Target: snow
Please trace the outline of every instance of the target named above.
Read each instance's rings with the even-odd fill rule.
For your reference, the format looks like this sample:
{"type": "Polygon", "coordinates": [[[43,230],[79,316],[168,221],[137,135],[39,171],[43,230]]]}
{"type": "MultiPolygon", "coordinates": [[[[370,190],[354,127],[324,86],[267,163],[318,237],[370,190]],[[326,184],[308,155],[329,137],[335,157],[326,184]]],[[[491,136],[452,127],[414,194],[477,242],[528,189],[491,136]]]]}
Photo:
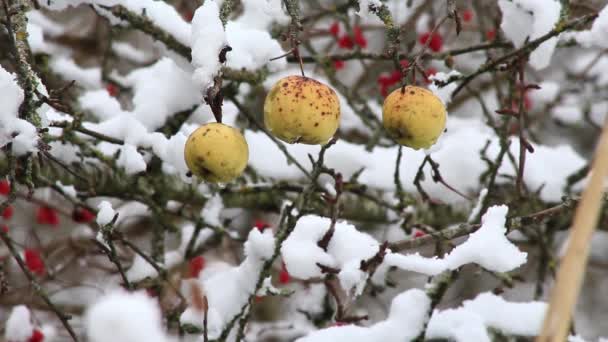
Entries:
{"type": "Polygon", "coordinates": [[[546,81],[539,83],[540,89],[533,89],[526,93],[526,94],[532,102],[534,107],[539,108],[543,105],[553,102],[556,98],[559,92],[560,88],[559,83],[552,81],[546,81]]]}
{"type": "Polygon", "coordinates": [[[507,231],[505,226],[508,207],[504,205],[490,207],[482,218],[482,227],[478,230],[470,235],[466,242],[456,247],[446,258],[449,269],[455,269],[467,263],[475,263],[490,271],[501,272],[507,272],[516,268],[525,263],[527,254],[521,251],[507,239],[505,235],[507,231]]]}
{"type": "Polygon", "coordinates": [[[112,50],[116,55],[120,57],[131,61],[135,63],[142,64],[148,63],[152,60],[154,56],[150,53],[142,49],[136,47],[129,43],[125,42],[113,41],[112,44],[112,50]]]}
{"type": "MultiPolygon", "coordinates": [[[[221,269],[207,278],[202,279],[207,272],[201,272],[199,281],[204,292],[207,296],[209,306],[208,317],[208,332],[210,340],[218,337],[224,327],[235,315],[239,313],[242,307],[247,304],[249,297],[254,294],[257,279],[265,261],[271,257],[274,250],[275,239],[269,229],[262,232],[256,229],[252,229],[244,246],[246,257],[240,265],[221,269]]],[[[181,314],[180,322],[202,326],[202,315],[190,306],[181,314]]]]}
{"type": "Polygon", "coordinates": [[[120,104],[116,98],[111,96],[106,89],[98,89],[94,90],[85,91],[79,96],[78,100],[79,104],[83,110],[91,112],[98,120],[103,121],[119,115],[124,115],[125,112],[122,109],[120,104]]]}
{"type": "Polygon", "coordinates": [[[115,216],[115,212],[111,204],[107,201],[102,201],[98,206],[99,211],[97,215],[96,221],[98,225],[103,226],[104,226],[110,223],[114,217],[115,216]]]}
{"type": "MultiPolygon", "coordinates": [[[[180,229],[181,234],[180,245],[179,250],[184,254],[190,241],[191,240],[195,230],[195,226],[190,223],[183,225],[180,229]]],[[[201,229],[195,242],[192,248],[196,248],[200,246],[205,243],[208,239],[212,237],[214,233],[209,227],[201,229]]]]}
{"type": "Polygon", "coordinates": [[[58,187],[64,192],[64,194],[73,199],[77,199],[77,192],[74,186],[72,185],[66,185],[62,184],[62,182],[58,180],[55,184],[58,187]]]}
{"type": "MultiPolygon", "coordinates": [[[[137,282],[142,280],[148,277],[153,278],[157,277],[158,273],[156,269],[147,261],[140,255],[136,254],[134,257],[132,265],[126,273],[127,278],[132,282],[137,282]]],[[[180,251],[171,251],[164,254],[164,264],[158,265],[164,268],[169,269],[177,265],[184,260],[183,255],[180,251]]]]}
{"type": "Polygon", "coordinates": [[[76,64],[72,58],[66,57],[53,57],[49,63],[50,68],[56,73],[58,74],[67,81],[75,80],[77,85],[81,86],[87,89],[96,89],[101,88],[102,84],[101,79],[101,68],[99,67],[84,68],[76,64]]]}
{"type": "Polygon", "coordinates": [[[270,59],[284,54],[285,52],[277,41],[271,37],[267,31],[247,27],[238,22],[229,22],[226,26],[226,37],[228,44],[232,47],[232,51],[227,53],[227,66],[236,70],[245,69],[253,71],[265,66],[271,71],[278,71],[286,68],[287,64],[285,57],[270,62],[270,59]]]}
{"type": "Polygon", "coordinates": [[[151,298],[143,292],[128,293],[123,291],[115,291],[105,295],[88,309],[85,316],[85,326],[89,342],[104,342],[108,341],[123,342],[141,341],[158,342],[166,342],[170,341],[163,328],[161,312],[156,300],[151,298]]]}
{"type": "Polygon", "coordinates": [[[3,112],[0,116],[0,148],[12,141],[12,151],[15,155],[20,156],[37,151],[37,147],[38,137],[36,128],[30,123],[22,119],[18,118],[19,108],[24,98],[23,90],[18,85],[15,75],[6,71],[1,65],[0,68],[0,112],[3,112]]]}
{"type": "Polygon", "coordinates": [[[358,14],[363,17],[367,17],[371,15],[375,15],[370,10],[370,5],[376,7],[376,8],[380,8],[383,4],[381,1],[377,0],[359,0],[359,10],[358,14]]]}
{"type": "MultiPolygon", "coordinates": [[[[433,159],[440,164],[440,170],[450,170],[441,174],[448,184],[465,193],[475,192],[479,191],[479,176],[486,170],[486,165],[479,160],[479,152],[489,139],[490,144],[487,150],[488,159],[494,159],[500,150],[499,140],[492,131],[477,118],[460,118],[451,116],[447,123],[447,129],[442,138],[442,149],[432,153],[433,159]]],[[[338,170],[347,179],[364,167],[358,181],[372,188],[394,192],[393,174],[397,151],[396,147],[375,147],[372,152],[366,150],[364,146],[340,140],[326,152],[326,166],[338,170]]],[[[527,157],[524,181],[528,187],[535,190],[541,188],[540,196],[543,201],[556,202],[561,200],[566,177],[585,165],[585,160],[569,145],[548,146],[544,145],[535,145],[535,152],[527,157]]],[[[245,131],[245,137],[248,143],[251,156],[264,156],[264,158],[251,158],[249,164],[258,174],[281,180],[292,180],[301,179],[302,173],[293,165],[286,165],[286,158],[272,141],[261,132],[245,131]],[[275,165],[284,165],[280,169],[275,165]]],[[[417,190],[413,183],[417,170],[425,155],[423,151],[403,149],[403,160],[416,167],[402,167],[399,172],[405,191],[417,194],[417,190]]],[[[449,204],[464,203],[469,201],[434,182],[426,169],[427,176],[421,184],[431,197],[449,204]]],[[[285,145],[290,154],[303,165],[309,167],[308,154],[317,155],[320,149],[318,146],[296,144],[285,145]]],[[[511,137],[510,150],[517,160],[519,154],[519,140],[511,137]]],[[[504,162],[499,169],[500,174],[516,175],[511,164],[504,162]]],[[[507,178],[498,178],[497,183],[510,182],[507,178]]]]}
{"type": "Polygon", "coordinates": [[[192,64],[195,68],[192,78],[199,88],[204,91],[213,84],[213,77],[219,73],[221,65],[219,59],[219,55],[222,49],[227,43],[223,25],[219,17],[219,5],[213,0],[209,0],[196,10],[192,22],[192,33],[191,37],[192,55],[192,64]]]}
{"type": "Polygon", "coordinates": [[[4,338],[8,341],[22,342],[26,342],[32,334],[34,328],[32,324],[30,316],[30,312],[26,306],[22,305],[17,305],[12,309],[10,314],[5,324],[4,338]]]}
{"type": "Polygon", "coordinates": [[[172,60],[168,58],[161,58],[159,61],[148,67],[137,69],[126,76],[124,85],[134,87],[133,101],[134,109],[132,115],[151,132],[160,127],[172,116],[177,112],[183,111],[193,107],[202,101],[200,90],[192,83],[190,74],[182,69],[172,60]]]}
{"type": "Polygon", "coordinates": [[[444,258],[425,258],[417,254],[405,255],[390,253],[385,256],[385,263],[390,266],[395,266],[400,269],[419,272],[429,275],[436,275],[446,270],[454,270],[466,264],[473,263],[477,264],[489,271],[500,272],[508,272],[524,264],[526,260],[527,254],[521,251],[507,239],[505,223],[508,209],[505,205],[490,207],[482,218],[482,226],[476,231],[470,234],[465,242],[457,246],[444,258]]]}
{"type": "Polygon", "coordinates": [[[289,23],[290,19],[283,9],[282,0],[242,0],[241,4],[243,8],[243,13],[236,21],[246,27],[261,30],[266,30],[270,28],[272,23],[276,23],[281,25],[285,25],[289,23]]]}
{"type": "MultiPolygon", "coordinates": [[[[433,82],[428,87],[436,96],[440,98],[444,105],[448,105],[452,100],[451,96],[453,91],[457,88],[458,85],[455,81],[443,87],[439,87],[433,82]]],[[[453,70],[448,73],[438,72],[428,78],[432,81],[447,81],[450,77],[455,76],[461,75],[461,73],[455,70],[453,70]]]]}
{"type": "Polygon", "coordinates": [[[434,311],[428,325],[425,338],[429,339],[448,338],[458,342],[473,341],[491,341],[487,328],[495,329],[509,335],[526,336],[537,336],[541,329],[547,305],[543,302],[536,301],[516,303],[506,301],[501,297],[488,292],[478,295],[475,299],[464,301],[462,307],[454,309],[438,310],[434,311]]]}
{"type": "MultiPolygon", "coordinates": [[[[502,13],[502,18],[501,27],[507,38],[511,40],[517,48],[522,47],[527,38],[534,40],[546,34],[551,31],[559,19],[561,8],[560,2],[556,0],[536,1],[538,0],[499,0],[498,3],[502,13]]],[[[530,54],[530,63],[535,69],[540,70],[546,68],[549,64],[559,38],[553,37],[542,44],[530,54]]]]}
{"type": "Polygon", "coordinates": [[[209,199],[207,201],[201,211],[201,216],[204,221],[210,225],[215,226],[221,226],[222,224],[220,219],[220,215],[223,209],[223,202],[222,198],[219,194],[215,194],[209,199]]]}
{"type": "Polygon", "coordinates": [[[136,147],[133,145],[125,143],[120,149],[120,154],[116,162],[118,166],[124,168],[127,175],[132,175],[146,170],[146,163],[142,155],[138,152],[136,147]]]}
{"type": "Polygon", "coordinates": [[[345,222],[336,222],[334,233],[325,251],[318,246],[318,241],[322,239],[331,224],[330,219],[312,215],[300,217],[291,235],[282,243],[281,254],[287,270],[292,277],[306,279],[324,276],[317,264],[341,269],[338,275],[341,286],[350,294],[357,296],[362,292],[368,274],[360,270],[360,261],[369,259],[379,251],[379,243],[368,234],[359,232],[354,226],[345,222]]]}
{"type": "Polygon", "coordinates": [[[55,11],[61,11],[69,7],[75,7],[84,4],[96,5],[96,8],[99,13],[108,16],[114,24],[118,22],[118,19],[98,6],[110,6],[121,5],[136,14],[141,14],[145,13],[146,18],[150,20],[161,29],[168,32],[184,45],[188,45],[190,34],[190,26],[179,14],[174,7],[162,1],[144,0],[56,0],[52,1],[44,1],[39,5],[55,11]]]}
{"type": "Polygon", "coordinates": [[[417,289],[413,289],[404,292],[395,297],[392,301],[390,312],[386,320],[378,322],[369,327],[363,327],[352,325],[336,326],[316,331],[296,340],[298,342],[326,342],[343,341],[356,342],[379,341],[388,342],[409,341],[414,339],[422,330],[427,317],[427,312],[430,306],[430,300],[426,294],[421,290],[417,289]]]}
{"type": "Polygon", "coordinates": [[[594,21],[590,29],[572,33],[567,36],[573,37],[577,42],[586,47],[591,47],[608,48],[608,5],[605,5],[598,13],[598,17],[594,21]]]}
{"type": "Polygon", "coordinates": [[[484,201],[488,193],[488,192],[487,188],[483,188],[480,192],[478,198],[478,200],[474,208],[472,209],[467,221],[467,222],[472,223],[479,214],[482,208],[483,204],[484,201]]]}

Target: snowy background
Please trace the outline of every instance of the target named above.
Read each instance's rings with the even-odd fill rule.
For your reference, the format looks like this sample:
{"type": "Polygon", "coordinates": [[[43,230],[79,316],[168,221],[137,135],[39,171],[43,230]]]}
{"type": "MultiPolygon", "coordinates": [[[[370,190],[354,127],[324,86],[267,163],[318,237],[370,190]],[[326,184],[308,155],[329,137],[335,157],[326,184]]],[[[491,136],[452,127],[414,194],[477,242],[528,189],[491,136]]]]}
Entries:
{"type": "MultiPolygon", "coordinates": [[[[605,1],[510,0],[484,1],[363,0],[357,1],[203,0],[0,0],[0,273],[0,342],[81,341],[385,341],[433,340],[482,341],[530,340],[540,332],[549,295],[575,209],[585,184],[595,144],[608,113],[608,6],[605,1]],[[299,49],[305,74],[334,88],[340,100],[341,120],[336,142],[326,147],[282,144],[263,129],[263,98],[278,79],[302,72],[293,48],[299,49]],[[221,89],[223,122],[241,129],[250,148],[246,173],[230,184],[207,184],[190,176],[182,153],[187,136],[199,126],[216,120],[205,98],[212,89],[221,89]],[[447,130],[433,147],[424,151],[397,147],[382,128],[382,99],[405,81],[430,89],[448,106],[447,130]]],[[[603,210],[594,239],[569,341],[603,341],[608,334],[608,212],[603,210]]]]}

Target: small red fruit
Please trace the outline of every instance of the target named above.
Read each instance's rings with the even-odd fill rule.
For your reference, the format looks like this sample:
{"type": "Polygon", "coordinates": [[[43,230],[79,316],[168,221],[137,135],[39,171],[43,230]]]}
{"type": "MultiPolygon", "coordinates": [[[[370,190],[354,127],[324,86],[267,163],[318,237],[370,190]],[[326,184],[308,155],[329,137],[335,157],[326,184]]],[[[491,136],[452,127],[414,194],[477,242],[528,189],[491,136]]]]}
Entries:
{"type": "Polygon", "coordinates": [[[343,35],[338,41],[338,45],[340,48],[347,49],[351,49],[354,47],[354,43],[351,37],[347,35],[343,35]]]}
{"type": "Polygon", "coordinates": [[[340,27],[339,22],[335,22],[330,26],[329,30],[328,30],[331,35],[337,38],[340,32],[340,27]]]}
{"type": "Polygon", "coordinates": [[[493,30],[488,30],[486,33],[486,39],[490,41],[494,40],[496,37],[496,30],[492,29],[493,30]]]}
{"type": "Polygon", "coordinates": [[[414,238],[418,238],[426,235],[427,234],[423,231],[418,229],[415,229],[414,232],[414,238]]]}
{"type": "Polygon", "coordinates": [[[3,211],[1,216],[6,220],[10,220],[13,215],[13,207],[9,205],[3,211]]]}
{"type": "Polygon", "coordinates": [[[80,223],[88,223],[93,221],[96,217],[96,216],[87,209],[85,208],[75,208],[72,214],[72,218],[75,222],[80,223]]]}
{"type": "Polygon", "coordinates": [[[290,281],[290,276],[288,272],[284,263],[283,262],[281,271],[279,273],[279,283],[282,284],[288,284],[290,281]]]}
{"type": "Polygon", "coordinates": [[[467,9],[462,12],[462,18],[464,22],[470,22],[472,20],[473,16],[473,11],[469,9],[467,9]]]}
{"type": "Polygon", "coordinates": [[[267,222],[263,220],[258,220],[260,219],[256,220],[255,219],[254,227],[258,229],[258,230],[262,232],[265,229],[271,227],[271,225],[267,222]]]}
{"type": "Polygon", "coordinates": [[[44,335],[40,330],[36,329],[35,328],[31,336],[28,340],[28,342],[42,342],[44,339],[44,335]]]}
{"type": "Polygon", "coordinates": [[[345,62],[342,60],[335,60],[333,63],[334,68],[337,70],[343,69],[345,65],[345,62]]]}
{"type": "Polygon", "coordinates": [[[37,212],[36,219],[39,224],[49,224],[47,225],[57,226],[59,223],[59,218],[57,213],[54,209],[44,206],[38,208],[37,212]]]}
{"type": "Polygon", "coordinates": [[[429,84],[433,81],[429,80],[431,79],[429,78],[437,73],[437,71],[435,68],[431,67],[429,67],[425,72],[424,78],[426,83],[429,84]]]}
{"type": "Polygon", "coordinates": [[[8,195],[10,192],[10,182],[7,180],[1,180],[0,183],[0,195],[8,195]]]}
{"type": "Polygon", "coordinates": [[[191,278],[197,278],[204,267],[206,262],[204,257],[202,256],[197,256],[193,258],[192,258],[189,263],[189,274],[191,278]]]}
{"type": "Polygon", "coordinates": [[[113,83],[109,83],[106,85],[106,89],[110,96],[115,97],[117,96],[119,92],[119,88],[114,84],[113,83]]]}
{"type": "Polygon", "coordinates": [[[355,26],[353,30],[354,38],[354,42],[358,45],[363,48],[366,48],[367,46],[367,40],[364,35],[363,32],[359,26],[355,26]]]}
{"type": "Polygon", "coordinates": [[[187,12],[183,14],[184,20],[188,22],[191,22],[193,18],[194,13],[191,11],[187,11],[187,12]]]}
{"type": "Polygon", "coordinates": [[[0,228],[0,230],[4,233],[8,234],[9,233],[9,229],[7,225],[1,225],[0,228]]]}
{"type": "Polygon", "coordinates": [[[425,45],[430,38],[430,40],[429,45],[428,45],[431,50],[435,52],[439,52],[442,48],[443,42],[442,36],[438,33],[436,32],[431,35],[431,34],[432,33],[428,32],[423,34],[419,37],[419,43],[423,45],[425,45]]]}
{"type": "Polygon", "coordinates": [[[25,263],[29,271],[39,276],[43,276],[46,272],[44,263],[43,262],[39,251],[34,249],[25,249],[24,254],[25,263]]]}

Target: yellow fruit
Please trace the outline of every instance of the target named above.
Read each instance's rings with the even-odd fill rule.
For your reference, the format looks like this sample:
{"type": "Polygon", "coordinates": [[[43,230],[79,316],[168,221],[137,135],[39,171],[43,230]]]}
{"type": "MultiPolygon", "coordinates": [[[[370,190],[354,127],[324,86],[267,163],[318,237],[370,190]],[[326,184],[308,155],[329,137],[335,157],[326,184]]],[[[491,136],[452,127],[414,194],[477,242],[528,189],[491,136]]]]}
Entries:
{"type": "Polygon", "coordinates": [[[249,153],[247,143],[240,131],[232,127],[219,123],[208,123],[195,130],[188,138],[185,145],[184,154],[186,163],[191,172],[206,181],[211,182],[228,182],[239,176],[243,171],[247,165],[249,153]]]}
{"type": "Polygon", "coordinates": [[[289,76],[280,80],[272,87],[265,100],[264,107],[264,121],[268,130],[278,138],[288,143],[319,144],[325,144],[335,133],[338,127],[340,118],[340,109],[339,100],[334,90],[322,83],[310,78],[299,76],[289,76]]]}
{"type": "Polygon", "coordinates": [[[442,101],[430,91],[426,89],[414,86],[406,86],[403,92],[401,87],[393,91],[385,100],[383,106],[383,125],[388,132],[399,144],[410,147],[414,149],[427,148],[433,145],[444,130],[447,116],[446,109],[442,101]]]}

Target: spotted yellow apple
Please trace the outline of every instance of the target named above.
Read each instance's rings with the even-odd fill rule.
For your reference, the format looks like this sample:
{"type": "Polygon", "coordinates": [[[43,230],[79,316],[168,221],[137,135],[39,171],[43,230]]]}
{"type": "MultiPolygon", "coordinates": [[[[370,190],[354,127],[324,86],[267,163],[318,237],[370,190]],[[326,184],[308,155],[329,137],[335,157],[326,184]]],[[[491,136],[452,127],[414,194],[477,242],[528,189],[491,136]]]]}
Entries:
{"type": "Polygon", "coordinates": [[[338,129],[340,118],[340,107],[339,100],[334,90],[322,83],[311,78],[293,75],[280,79],[270,90],[265,100],[264,107],[264,121],[267,128],[274,136],[288,143],[319,144],[325,144],[330,140],[338,129]]]}
{"type": "Polygon", "coordinates": [[[193,174],[208,182],[221,183],[229,182],[242,174],[248,162],[249,151],[247,142],[239,130],[230,126],[219,123],[208,123],[197,128],[188,138],[185,145],[184,154],[185,160],[188,167],[193,174]]]}
{"type": "Polygon", "coordinates": [[[445,106],[441,100],[429,90],[415,86],[407,86],[404,88],[398,88],[386,97],[383,106],[383,125],[391,137],[392,137],[400,144],[415,149],[428,148],[434,144],[445,129],[447,114],[445,106]]]}

